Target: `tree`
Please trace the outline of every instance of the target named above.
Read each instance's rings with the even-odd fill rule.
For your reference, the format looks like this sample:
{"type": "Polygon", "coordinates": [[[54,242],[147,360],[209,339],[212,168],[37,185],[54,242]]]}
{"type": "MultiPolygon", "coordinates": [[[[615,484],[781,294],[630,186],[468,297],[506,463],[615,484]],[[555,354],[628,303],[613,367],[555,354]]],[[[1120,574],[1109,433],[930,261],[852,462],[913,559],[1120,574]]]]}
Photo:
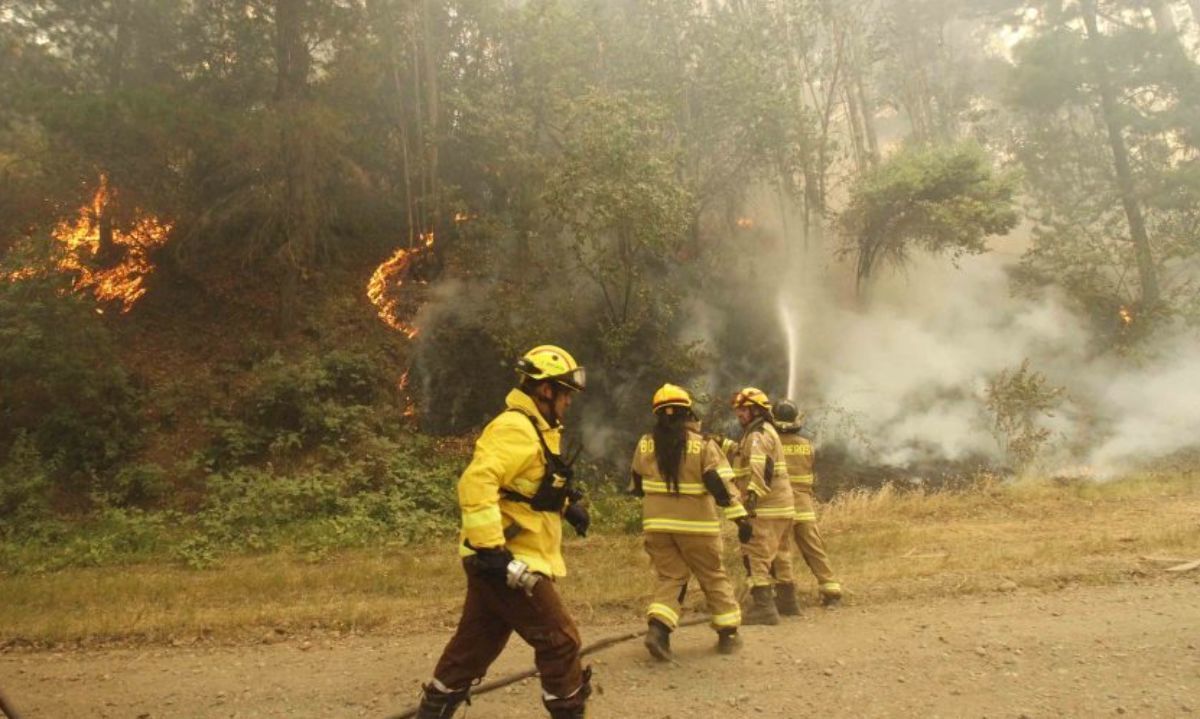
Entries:
{"type": "Polygon", "coordinates": [[[915,248],[952,257],[985,252],[987,236],[1004,234],[1017,225],[1018,217],[1015,207],[1016,177],[1009,173],[995,173],[987,156],[979,147],[971,144],[925,148],[911,148],[897,153],[853,188],[849,204],[839,218],[839,225],[846,242],[843,252],[856,255],[859,290],[883,264],[902,265],[915,248]]]}

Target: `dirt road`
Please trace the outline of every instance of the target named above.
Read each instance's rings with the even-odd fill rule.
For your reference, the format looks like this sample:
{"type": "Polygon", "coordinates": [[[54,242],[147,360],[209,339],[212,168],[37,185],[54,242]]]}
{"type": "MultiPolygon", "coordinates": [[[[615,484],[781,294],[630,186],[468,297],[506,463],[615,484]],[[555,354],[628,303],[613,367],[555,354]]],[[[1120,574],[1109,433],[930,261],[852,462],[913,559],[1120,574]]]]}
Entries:
{"type": "MultiPolygon", "coordinates": [[[[713,636],[704,626],[685,629],[674,635],[680,666],[652,664],[636,640],[604,651],[593,658],[598,689],[592,716],[604,718],[695,719],[711,717],[1003,717],[1200,716],[1200,580],[1191,577],[1097,588],[1076,587],[1048,593],[1023,590],[926,602],[847,607],[831,612],[815,609],[776,628],[746,627],[744,652],[730,658],[712,653],[713,636]]],[[[288,638],[278,643],[231,647],[177,647],[51,652],[11,651],[0,655],[0,684],[27,719],[221,717],[385,717],[413,704],[450,630],[438,628],[403,637],[288,638]]],[[[467,717],[506,719],[543,717],[536,682],[530,681],[477,698],[467,717]]],[[[531,653],[516,641],[495,666],[492,678],[530,666],[531,653]]],[[[638,627],[584,627],[586,642],[638,627]]]]}

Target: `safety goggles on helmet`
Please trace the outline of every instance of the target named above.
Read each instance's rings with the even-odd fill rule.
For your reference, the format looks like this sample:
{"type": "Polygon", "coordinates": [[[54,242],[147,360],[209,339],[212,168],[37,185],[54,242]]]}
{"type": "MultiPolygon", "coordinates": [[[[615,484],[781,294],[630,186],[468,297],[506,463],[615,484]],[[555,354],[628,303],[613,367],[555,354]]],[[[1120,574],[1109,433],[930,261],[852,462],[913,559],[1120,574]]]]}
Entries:
{"type": "Polygon", "coordinates": [[[541,345],[530,350],[517,361],[515,368],[517,372],[531,379],[553,381],[573,391],[583,391],[586,386],[586,370],[578,365],[572,356],[560,347],[549,345],[541,345]]]}

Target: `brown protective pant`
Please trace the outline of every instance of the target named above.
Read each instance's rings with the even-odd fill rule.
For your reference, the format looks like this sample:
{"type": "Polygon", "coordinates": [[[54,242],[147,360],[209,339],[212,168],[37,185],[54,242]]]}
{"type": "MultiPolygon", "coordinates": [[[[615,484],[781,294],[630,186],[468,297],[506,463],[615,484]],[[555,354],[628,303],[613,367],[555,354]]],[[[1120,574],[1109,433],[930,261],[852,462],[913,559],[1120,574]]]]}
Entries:
{"type": "Polygon", "coordinates": [[[773,566],[776,580],[783,583],[795,583],[793,566],[796,547],[818,582],[820,591],[823,595],[841,596],[842,589],[833,572],[816,520],[815,507],[811,493],[797,490],[794,494],[796,514],[793,530],[780,549],[779,557],[773,566]]]}
{"type": "MultiPolygon", "coordinates": [[[[749,577],[748,583],[751,587],[760,586],[769,586],[774,583],[772,567],[779,555],[780,549],[786,546],[793,522],[792,518],[767,518],[757,517],[750,520],[754,535],[749,542],[742,544],[743,561],[746,565],[749,577]]],[[[782,560],[788,562],[787,556],[783,555],[782,560]]],[[[786,571],[790,572],[790,562],[786,571]]]]}
{"type": "Polygon", "coordinates": [[[722,538],[718,535],[712,536],[677,533],[647,532],[645,536],[644,545],[656,575],[657,582],[647,613],[648,617],[656,619],[672,629],[677,626],[689,579],[694,575],[705,595],[713,629],[735,628],[741,624],[741,611],[722,561],[722,538]]]}
{"type": "Polygon", "coordinates": [[[481,577],[468,570],[467,594],[458,626],[436,666],[433,676],[451,691],[466,688],[483,676],[504,648],[513,630],[535,650],[535,662],[544,692],[561,698],[570,697],[582,687],[583,676],[580,658],[581,640],[576,626],[563,605],[553,582],[545,577],[535,585],[532,597],[526,595],[523,590],[508,588],[501,579],[481,577]]]}

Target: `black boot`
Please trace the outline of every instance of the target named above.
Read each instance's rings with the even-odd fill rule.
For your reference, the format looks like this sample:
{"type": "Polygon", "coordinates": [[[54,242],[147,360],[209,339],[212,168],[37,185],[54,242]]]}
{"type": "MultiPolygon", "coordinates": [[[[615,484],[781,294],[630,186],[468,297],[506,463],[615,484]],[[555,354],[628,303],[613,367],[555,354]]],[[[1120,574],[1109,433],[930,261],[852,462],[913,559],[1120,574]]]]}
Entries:
{"type": "Polygon", "coordinates": [[[742,625],[777,625],[779,621],[779,615],[774,600],[771,586],[757,586],[751,588],[751,594],[752,600],[750,608],[743,613],[742,625]]]}
{"type": "Polygon", "coordinates": [[[415,719],[451,719],[455,714],[459,706],[464,703],[470,703],[469,688],[447,692],[442,692],[431,684],[422,686],[422,698],[415,719]]]}
{"type": "Polygon", "coordinates": [[[669,661],[672,657],[670,646],[670,628],[658,620],[650,619],[648,624],[649,628],[644,640],[644,645],[652,656],[661,661],[669,661]]]}
{"type": "Polygon", "coordinates": [[[592,692],[590,684],[591,668],[589,667],[583,670],[583,682],[579,690],[570,697],[543,701],[551,719],[585,719],[587,715],[586,710],[586,703],[592,692]]]}
{"type": "Polygon", "coordinates": [[[723,628],[718,631],[717,653],[724,655],[729,655],[734,653],[740,649],[742,645],[742,640],[738,633],[736,628],[723,628]]]}
{"type": "Polygon", "coordinates": [[[796,597],[795,585],[792,583],[777,583],[774,588],[775,594],[775,604],[779,615],[786,616],[797,616],[801,614],[801,610],[796,597]]]}

